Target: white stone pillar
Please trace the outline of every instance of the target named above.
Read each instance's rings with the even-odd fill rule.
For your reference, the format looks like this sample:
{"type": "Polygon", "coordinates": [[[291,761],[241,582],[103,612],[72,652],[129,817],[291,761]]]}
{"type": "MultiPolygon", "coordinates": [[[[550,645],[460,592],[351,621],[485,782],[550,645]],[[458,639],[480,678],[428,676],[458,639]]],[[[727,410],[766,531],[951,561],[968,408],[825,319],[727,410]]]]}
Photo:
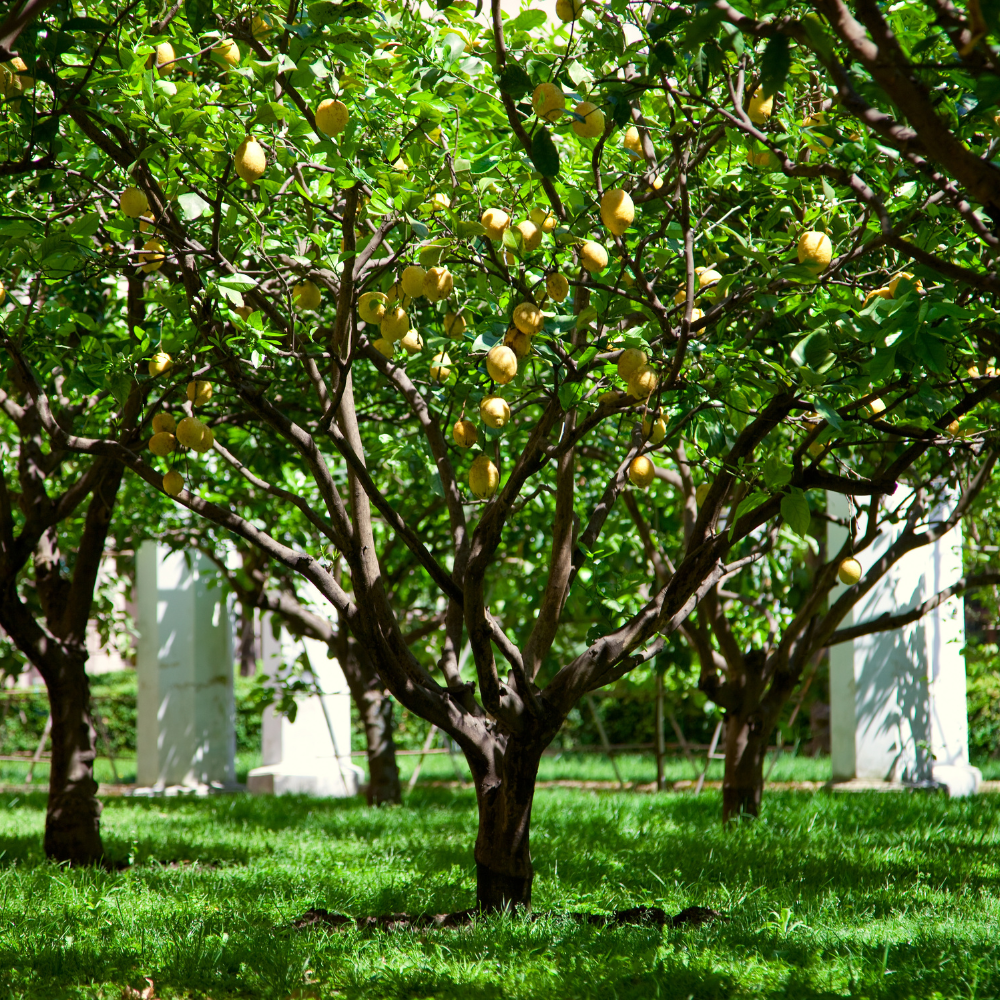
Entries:
{"type": "MultiPolygon", "coordinates": [[[[830,648],[831,762],[834,782],[854,780],[910,784],[934,780],[946,785],[951,795],[975,793],[982,775],[969,765],[964,647],[964,600],[955,596],[919,620],[900,629],[864,636],[830,648]]],[[[962,537],[960,524],[935,543],[910,551],[859,601],[840,628],[909,610],[954,582],[962,575],[962,537]]],[[[902,529],[902,524],[888,526],[869,549],[855,555],[865,571],[885,553],[902,529]]],[[[849,515],[848,498],[838,493],[827,493],[827,512],[846,520],[849,515]]],[[[843,526],[828,525],[828,553],[838,553],[847,534],[843,526]]],[[[856,538],[864,535],[866,518],[863,509],[854,508],[859,520],[856,538]]],[[[833,603],[846,588],[839,583],[829,598],[833,603]]]]}
{"type": "Polygon", "coordinates": [[[137,786],[148,788],[226,786],[235,785],[235,748],[232,627],[218,573],[204,556],[170,551],[154,542],[144,542],[138,551],[136,569],[138,699],[137,704],[137,786]]]}
{"type": "Polygon", "coordinates": [[[351,707],[349,690],[338,661],[329,658],[326,644],[310,638],[295,640],[283,631],[275,639],[270,614],[262,618],[262,664],[265,674],[279,681],[289,674],[296,661],[305,655],[310,673],[303,674],[310,685],[314,681],[322,693],[303,693],[296,696],[296,715],[294,723],[270,705],[265,709],[262,720],[262,766],[249,771],[247,789],[256,794],[303,794],[339,797],[356,795],[364,772],[351,762],[351,707]]]}

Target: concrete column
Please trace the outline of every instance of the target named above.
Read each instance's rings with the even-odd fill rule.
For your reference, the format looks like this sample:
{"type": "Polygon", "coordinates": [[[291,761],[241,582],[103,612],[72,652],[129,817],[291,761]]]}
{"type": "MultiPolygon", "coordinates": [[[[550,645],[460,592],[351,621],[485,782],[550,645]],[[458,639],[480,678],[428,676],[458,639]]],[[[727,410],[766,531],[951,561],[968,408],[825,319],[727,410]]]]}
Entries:
{"type": "Polygon", "coordinates": [[[262,662],[264,672],[278,684],[294,674],[296,662],[301,664],[300,676],[311,689],[318,686],[322,697],[313,689],[297,695],[294,723],[272,705],[265,709],[262,721],[262,766],[249,771],[247,789],[258,794],[285,794],[290,793],[342,797],[357,794],[363,771],[351,763],[351,710],[349,690],[339,664],[328,657],[326,645],[310,638],[294,639],[283,631],[275,638],[270,614],[262,617],[262,662]]]}
{"type": "MultiPolygon", "coordinates": [[[[951,794],[968,794],[977,790],[981,775],[969,766],[964,647],[964,601],[956,596],[916,622],[896,630],[865,636],[830,648],[831,761],[833,780],[917,784],[935,781],[947,786],[951,794]]],[[[841,627],[908,610],[951,584],[962,575],[962,537],[960,524],[936,543],[909,552],[858,602],[841,627]]],[[[903,525],[890,525],[867,551],[856,555],[864,571],[874,564],[898,537],[903,525]]],[[[831,515],[846,519],[850,514],[847,497],[829,492],[826,506],[831,515]]],[[[837,553],[847,535],[844,527],[828,525],[828,551],[837,553]]],[[[865,533],[865,513],[854,508],[859,520],[857,536],[865,533]]],[[[831,604],[846,589],[840,584],[831,594],[831,604]]]]}
{"type": "Polygon", "coordinates": [[[218,574],[208,560],[198,554],[171,552],[153,542],[144,542],[137,553],[136,588],[139,639],[137,645],[138,698],[137,711],[137,786],[156,788],[172,786],[232,786],[235,782],[235,748],[232,628],[218,574]]]}

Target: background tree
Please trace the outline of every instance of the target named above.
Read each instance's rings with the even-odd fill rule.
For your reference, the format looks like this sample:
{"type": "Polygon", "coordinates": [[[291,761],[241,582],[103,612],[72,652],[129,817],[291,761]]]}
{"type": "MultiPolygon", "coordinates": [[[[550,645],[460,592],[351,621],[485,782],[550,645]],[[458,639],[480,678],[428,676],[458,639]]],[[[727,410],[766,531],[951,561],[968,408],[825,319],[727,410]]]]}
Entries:
{"type": "MultiPolygon", "coordinates": [[[[53,419],[45,386],[30,379],[31,346],[6,342],[55,445],[120,460],[149,483],[311,582],[327,599],[396,699],[459,742],[472,768],[480,812],[476,849],[479,906],[490,909],[531,903],[530,810],[539,757],[577,700],[653,657],[705,599],[791,542],[784,526],[807,532],[810,490],[867,498],[888,495],[938,469],[991,469],[995,421],[986,403],[1000,382],[984,365],[996,351],[989,231],[968,199],[985,205],[994,167],[962,145],[974,121],[947,120],[948,143],[937,141],[942,111],[880,88],[885,61],[862,45],[839,7],[828,12],[839,36],[815,19],[757,22],[726,6],[648,10],[617,1],[605,9],[562,3],[559,22],[534,9],[507,20],[495,1],[486,21],[461,2],[436,13],[325,4],[256,14],[188,9],[147,29],[111,8],[104,33],[79,26],[36,37],[28,67],[48,76],[7,123],[6,141],[26,165],[37,141],[60,143],[60,168],[106,195],[93,239],[123,271],[125,257],[156,274],[144,295],[156,334],[138,345],[152,364],[137,370],[145,421],[169,408],[179,421],[165,462],[150,464],[93,424],[69,430],[53,419]],[[693,461],[713,472],[701,507],[668,499],[651,530],[670,539],[676,553],[661,581],[649,576],[640,540],[615,532],[625,496],[653,483],[657,462],[683,480],[693,461]],[[410,648],[402,628],[408,609],[386,581],[395,549],[405,549],[445,619],[430,653],[410,648]],[[843,97],[852,118],[842,130],[821,81],[837,71],[839,45],[870,74],[843,97]],[[254,513],[259,498],[300,511],[308,537],[277,539],[254,513]],[[581,594],[601,607],[585,636],[563,613],[581,594]],[[297,461],[271,469],[262,441],[294,448],[297,461]],[[975,412],[956,460],[944,429],[975,412]],[[913,130],[875,106],[897,99],[913,130]],[[467,641],[474,674],[458,668],[467,641]]],[[[829,560],[794,613],[815,622],[837,563],[829,560]]],[[[76,219],[40,206],[37,214],[64,229],[76,219]]],[[[901,16],[926,26],[923,8],[906,6],[901,16]]],[[[789,627],[783,649],[805,635],[789,627]]]]}

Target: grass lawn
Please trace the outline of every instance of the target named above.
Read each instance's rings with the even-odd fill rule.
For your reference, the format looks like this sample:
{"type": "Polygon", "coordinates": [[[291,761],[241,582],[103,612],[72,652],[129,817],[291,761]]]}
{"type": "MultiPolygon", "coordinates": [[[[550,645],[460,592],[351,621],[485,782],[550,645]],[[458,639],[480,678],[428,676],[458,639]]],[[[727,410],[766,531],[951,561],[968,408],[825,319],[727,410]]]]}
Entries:
{"type": "Polygon", "coordinates": [[[288,997],[311,981],[318,997],[584,1000],[741,997],[994,998],[1000,995],[1000,825],[1000,795],[960,801],[919,794],[769,793],[761,822],[730,831],[721,830],[719,793],[643,795],[544,789],[537,794],[531,840],[536,867],[534,908],[554,913],[538,921],[493,917],[466,928],[425,932],[293,931],[290,920],[312,906],[358,915],[401,910],[443,912],[471,905],[474,891],[474,794],[470,791],[419,788],[403,808],[372,811],[361,803],[234,796],[197,800],[108,800],[103,815],[104,842],[113,857],[133,864],[119,873],[59,869],[41,858],[44,795],[0,795],[0,997],[121,997],[123,985],[141,986],[144,974],[154,978],[158,997],[288,997]],[[560,918],[559,910],[609,911],[643,903],[676,912],[691,904],[714,907],[732,919],[696,929],[598,928],[560,918]]]}

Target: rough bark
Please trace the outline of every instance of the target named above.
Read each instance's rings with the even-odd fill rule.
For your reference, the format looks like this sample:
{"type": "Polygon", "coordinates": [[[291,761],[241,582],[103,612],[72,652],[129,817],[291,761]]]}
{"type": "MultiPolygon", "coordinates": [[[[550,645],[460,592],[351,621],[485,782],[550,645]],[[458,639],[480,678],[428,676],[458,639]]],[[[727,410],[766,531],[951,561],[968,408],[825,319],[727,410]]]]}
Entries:
{"type": "Polygon", "coordinates": [[[763,767],[768,733],[758,709],[740,712],[727,711],[725,721],[725,753],[723,789],[723,823],[745,818],[756,818],[759,814],[763,785],[763,767]]]}
{"type": "Polygon", "coordinates": [[[51,737],[52,754],[44,842],[46,857],[76,865],[101,863],[105,860],[99,824],[101,805],[96,797],[98,785],[92,773],[96,752],[96,732],[91,718],[89,680],[85,670],[87,657],[83,654],[65,657],[56,674],[47,683],[52,722],[51,737]]]}
{"type": "Polygon", "coordinates": [[[474,773],[479,815],[478,832],[474,853],[477,869],[477,908],[486,912],[509,911],[520,909],[530,910],[533,872],[529,846],[530,821],[534,790],[541,750],[522,748],[509,741],[505,752],[494,759],[494,767],[481,774],[474,773]]]}

